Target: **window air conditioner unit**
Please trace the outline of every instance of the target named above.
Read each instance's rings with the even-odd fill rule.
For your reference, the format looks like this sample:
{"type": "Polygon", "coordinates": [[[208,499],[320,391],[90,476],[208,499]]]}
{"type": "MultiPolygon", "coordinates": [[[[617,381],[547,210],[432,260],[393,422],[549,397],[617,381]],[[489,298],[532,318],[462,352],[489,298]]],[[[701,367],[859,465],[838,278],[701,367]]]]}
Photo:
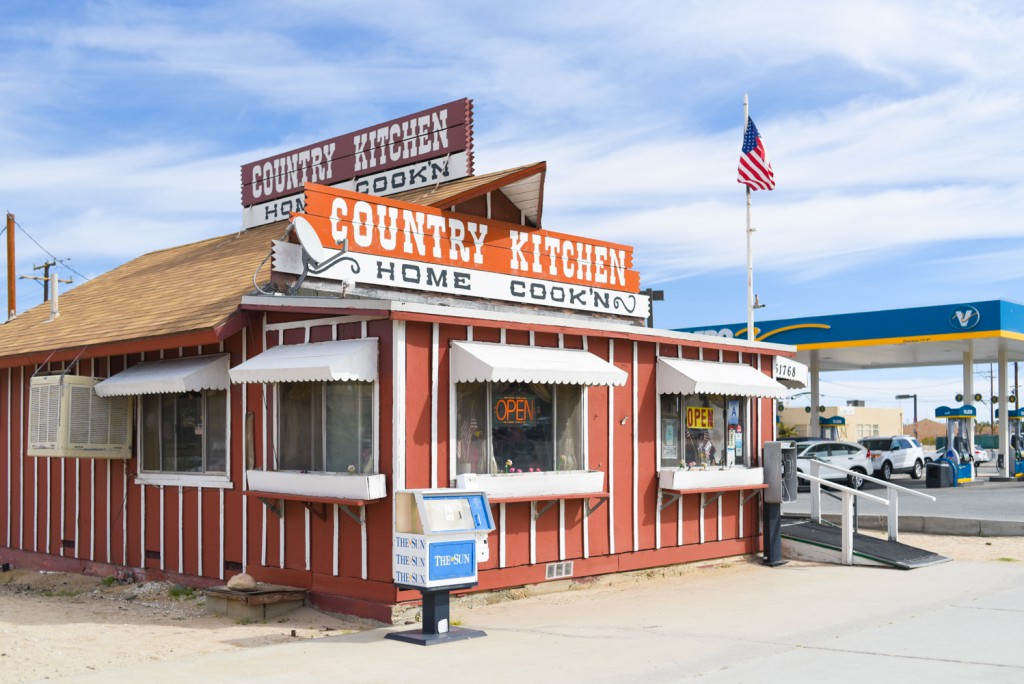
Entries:
{"type": "Polygon", "coordinates": [[[126,459],[131,458],[132,397],[98,397],[93,388],[100,379],[90,377],[69,375],[34,376],[30,383],[30,394],[28,424],[28,457],[52,457],[126,459]]]}

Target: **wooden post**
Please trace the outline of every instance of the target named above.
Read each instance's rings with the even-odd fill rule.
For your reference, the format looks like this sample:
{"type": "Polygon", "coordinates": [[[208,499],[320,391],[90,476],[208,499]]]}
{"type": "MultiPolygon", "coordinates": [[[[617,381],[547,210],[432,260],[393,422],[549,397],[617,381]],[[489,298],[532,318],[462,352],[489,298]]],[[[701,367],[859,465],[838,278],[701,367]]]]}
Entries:
{"type": "Polygon", "coordinates": [[[15,220],[13,213],[7,213],[7,221],[6,225],[7,237],[7,270],[8,274],[7,283],[8,309],[8,320],[13,319],[16,315],[16,286],[15,263],[15,242],[14,238],[15,220]]]}

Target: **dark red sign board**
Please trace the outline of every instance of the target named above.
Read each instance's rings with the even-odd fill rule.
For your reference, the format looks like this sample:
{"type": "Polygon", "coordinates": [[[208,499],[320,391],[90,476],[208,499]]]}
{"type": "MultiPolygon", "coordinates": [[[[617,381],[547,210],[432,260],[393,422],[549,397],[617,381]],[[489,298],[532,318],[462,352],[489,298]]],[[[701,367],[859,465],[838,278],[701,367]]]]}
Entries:
{"type": "Polygon", "coordinates": [[[449,103],[243,165],[241,169],[242,206],[246,207],[302,192],[304,182],[311,182],[329,185],[430,159],[442,158],[466,150],[467,175],[472,175],[472,102],[468,97],[449,103]]]}

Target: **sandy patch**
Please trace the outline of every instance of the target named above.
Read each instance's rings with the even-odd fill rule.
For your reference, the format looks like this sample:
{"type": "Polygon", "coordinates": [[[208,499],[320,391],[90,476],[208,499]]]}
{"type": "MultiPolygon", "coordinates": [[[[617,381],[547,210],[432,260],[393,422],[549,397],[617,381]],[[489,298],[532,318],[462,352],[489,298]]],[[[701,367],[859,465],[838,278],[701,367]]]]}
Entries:
{"type": "Polygon", "coordinates": [[[0,573],[0,683],[6,684],[123,667],[138,663],[259,646],[346,633],[367,627],[363,624],[303,607],[270,622],[244,623],[221,616],[204,614],[204,595],[163,581],[140,584],[106,584],[102,578],[71,574],[14,570],[0,573]]]}

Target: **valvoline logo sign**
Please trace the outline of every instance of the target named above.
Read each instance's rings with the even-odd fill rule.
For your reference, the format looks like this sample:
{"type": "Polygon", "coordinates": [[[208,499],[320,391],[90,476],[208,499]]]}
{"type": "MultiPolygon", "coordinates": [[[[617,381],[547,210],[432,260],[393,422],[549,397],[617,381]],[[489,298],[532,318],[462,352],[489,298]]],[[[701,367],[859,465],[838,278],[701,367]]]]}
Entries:
{"type": "Polygon", "coordinates": [[[980,312],[975,307],[968,305],[963,305],[953,310],[949,318],[950,325],[956,330],[969,330],[974,328],[980,323],[981,317],[980,312]]]}

